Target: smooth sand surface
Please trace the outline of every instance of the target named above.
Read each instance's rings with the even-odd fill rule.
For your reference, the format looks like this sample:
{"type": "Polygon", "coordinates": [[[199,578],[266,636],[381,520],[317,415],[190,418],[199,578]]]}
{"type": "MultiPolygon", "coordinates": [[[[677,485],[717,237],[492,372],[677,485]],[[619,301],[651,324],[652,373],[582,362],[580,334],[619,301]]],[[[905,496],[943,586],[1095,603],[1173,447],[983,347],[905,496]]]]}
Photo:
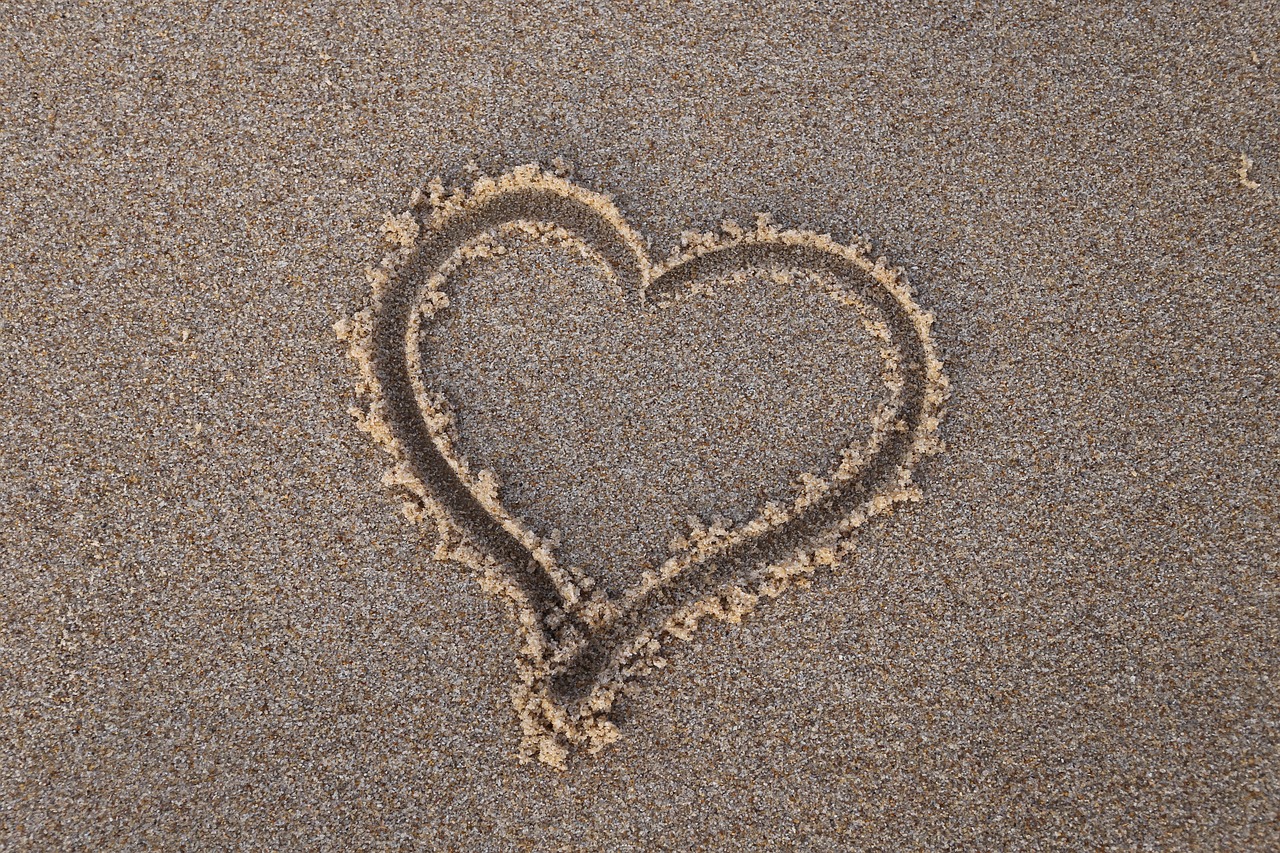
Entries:
{"type": "MultiPolygon", "coordinates": [[[[0,41],[0,849],[1164,849],[1259,850],[1280,847],[1277,320],[1280,316],[1280,11],[1271,3],[1013,7],[979,2],[866,10],[791,3],[644,10],[577,4],[384,4],[368,9],[6,6],[0,41]],[[519,638],[504,606],[455,563],[433,560],[434,541],[378,484],[388,462],[351,420],[357,374],[331,327],[366,298],[365,268],[382,254],[381,223],[435,173],[453,182],[561,156],[575,165],[575,182],[608,194],[662,257],[684,232],[769,210],[781,225],[868,239],[912,280],[952,382],[941,452],[917,472],[924,499],[864,525],[851,556],[733,625],[710,622],[617,704],[620,739],[595,757],[571,754],[566,772],[515,759],[521,731],[510,703],[519,638]]],[[[820,308],[778,303],[747,324],[733,300],[715,302],[662,339],[695,336],[698,357],[644,352],[654,333],[625,318],[619,338],[587,272],[561,263],[546,284],[583,300],[573,317],[558,313],[566,352],[511,320],[496,354],[478,346],[505,307],[476,278],[469,326],[440,326],[464,354],[441,371],[471,406],[475,450],[517,473],[523,510],[579,530],[582,555],[612,540],[632,560],[661,548],[684,503],[746,507],[842,440],[840,415],[862,410],[860,362],[774,370],[767,327],[831,342],[820,308]],[[565,417],[575,390],[552,366],[588,350],[605,400],[652,401],[666,392],[644,379],[680,357],[767,393],[755,409],[724,397],[652,410],[649,432],[679,452],[622,454],[608,406],[586,409],[597,426],[525,454],[507,438],[524,417],[565,417]],[[799,431],[780,400],[836,417],[799,431]],[[580,486],[583,466],[618,475],[604,492],[580,486]],[[723,451],[723,435],[751,436],[746,456],[723,451]],[[520,379],[501,364],[545,365],[520,379]]],[[[607,569],[625,585],[627,558],[607,569]]]]}

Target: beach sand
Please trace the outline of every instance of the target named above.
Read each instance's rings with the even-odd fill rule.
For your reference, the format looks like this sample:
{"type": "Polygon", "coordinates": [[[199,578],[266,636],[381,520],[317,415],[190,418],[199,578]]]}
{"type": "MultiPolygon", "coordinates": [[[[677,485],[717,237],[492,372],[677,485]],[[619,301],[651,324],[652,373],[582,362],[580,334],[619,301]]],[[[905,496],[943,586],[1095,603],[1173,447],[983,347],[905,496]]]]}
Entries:
{"type": "MultiPolygon", "coordinates": [[[[1280,293],[1280,12],[1274,4],[1088,6],[969,3],[856,9],[799,3],[634,9],[611,5],[387,4],[368,9],[11,6],[0,28],[0,722],[0,847],[7,849],[1164,849],[1257,850],[1280,847],[1280,554],[1276,494],[1280,293]],[[938,453],[914,472],[922,497],[858,528],[850,555],[732,624],[714,620],[663,649],[667,664],[634,680],[613,711],[620,738],[595,756],[571,750],[564,770],[518,760],[522,729],[511,704],[521,638],[502,598],[489,595],[380,484],[389,459],[356,426],[358,371],[332,328],[369,298],[365,270],[386,252],[382,224],[436,174],[452,184],[558,158],[572,164],[574,183],[612,198],[658,259],[678,249],[682,232],[771,212],[778,225],[868,241],[911,281],[952,385],[938,453]]],[[[654,323],[626,313],[585,265],[526,253],[460,285],[457,317],[435,327],[432,369],[460,402],[466,451],[507,474],[512,506],[563,533],[565,553],[618,590],[694,515],[720,508],[736,520],[865,427],[874,371],[823,306],[802,296],[692,299],[654,323]],[[562,442],[520,446],[520,425],[538,417],[571,428],[562,442]],[[590,362],[595,404],[580,404],[572,367],[590,362]],[[558,313],[517,286],[534,279],[573,311],[558,313]],[[723,375],[719,396],[689,398],[689,389],[723,375]]]]}

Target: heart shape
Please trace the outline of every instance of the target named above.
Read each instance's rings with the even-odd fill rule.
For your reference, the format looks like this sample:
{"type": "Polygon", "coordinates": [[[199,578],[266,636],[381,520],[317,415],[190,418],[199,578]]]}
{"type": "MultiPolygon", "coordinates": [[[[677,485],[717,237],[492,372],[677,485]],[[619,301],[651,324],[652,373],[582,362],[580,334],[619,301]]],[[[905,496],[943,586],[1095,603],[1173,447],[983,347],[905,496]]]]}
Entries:
{"type": "Polygon", "coordinates": [[[665,662],[658,654],[667,637],[686,639],[707,615],[737,623],[763,597],[775,597],[792,585],[803,585],[818,566],[834,566],[851,547],[850,534],[873,516],[920,495],[911,478],[917,462],[941,448],[936,434],[949,387],[930,335],[932,318],[915,304],[901,271],[867,258],[865,246],[845,246],[814,232],[776,229],[761,215],[753,230],[726,223],[724,234],[685,234],[684,250],[660,264],[650,261],[644,242],[606,197],[530,165],[496,178],[481,177],[470,189],[445,190],[438,180],[416,195],[410,210],[387,221],[386,229],[396,246],[368,276],[372,289],[370,303],[335,327],[359,367],[367,410],[352,409],[358,423],[395,461],[383,481],[402,495],[409,518],[436,524],[438,556],[478,569],[485,588],[509,599],[523,638],[514,700],[523,728],[521,756],[564,768],[568,745],[583,745],[594,754],[619,736],[608,716],[626,680],[665,662]],[[747,522],[734,526],[721,519],[696,527],[672,544],[676,552],[618,595],[611,596],[581,568],[557,560],[558,536],[543,536],[501,502],[496,476],[464,459],[450,401],[432,385],[423,360],[424,332],[449,305],[449,282],[462,268],[502,255],[512,240],[553,246],[579,254],[642,307],[661,310],[706,290],[709,282],[737,284],[759,274],[822,292],[858,320],[876,346],[885,392],[864,439],[843,449],[829,470],[801,475],[792,500],[764,503],[747,522]]]}

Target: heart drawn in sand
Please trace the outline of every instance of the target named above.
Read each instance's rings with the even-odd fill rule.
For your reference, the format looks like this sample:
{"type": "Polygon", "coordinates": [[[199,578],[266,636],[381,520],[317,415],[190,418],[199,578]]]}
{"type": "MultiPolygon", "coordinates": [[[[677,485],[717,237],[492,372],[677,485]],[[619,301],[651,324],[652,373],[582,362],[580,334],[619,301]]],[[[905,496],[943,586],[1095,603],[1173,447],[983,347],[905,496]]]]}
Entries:
{"type": "Polygon", "coordinates": [[[373,290],[368,305],[335,327],[359,367],[366,408],[352,410],[359,424],[394,460],[383,482],[403,496],[406,515],[437,529],[437,556],[479,570],[484,588],[509,599],[523,639],[513,700],[524,731],[520,756],[563,768],[571,745],[597,752],[619,736],[609,714],[625,682],[663,662],[661,647],[669,638],[687,639],[706,616],[738,623],[763,597],[773,598],[791,586],[803,586],[816,568],[835,566],[852,547],[852,534],[871,517],[921,496],[911,476],[917,463],[940,448],[936,434],[949,387],[930,334],[932,318],[917,306],[901,271],[869,258],[863,245],[843,245],[813,232],[775,229],[763,215],[750,230],[726,222],[720,234],[686,234],[684,251],[658,264],[650,260],[644,243],[608,198],[532,165],[449,192],[438,181],[416,196],[410,210],[386,222],[396,247],[368,275],[373,290]],[[543,534],[504,505],[497,477],[464,459],[454,410],[422,358],[426,331],[449,310],[449,285],[468,267],[530,244],[565,250],[586,259],[642,310],[661,311],[710,287],[739,284],[749,276],[767,276],[782,285],[820,291],[864,329],[877,354],[883,391],[867,429],[833,458],[827,469],[801,475],[787,501],[764,501],[746,522],[735,525],[721,518],[695,526],[673,543],[673,554],[612,595],[586,569],[557,559],[558,536],[543,534]]]}

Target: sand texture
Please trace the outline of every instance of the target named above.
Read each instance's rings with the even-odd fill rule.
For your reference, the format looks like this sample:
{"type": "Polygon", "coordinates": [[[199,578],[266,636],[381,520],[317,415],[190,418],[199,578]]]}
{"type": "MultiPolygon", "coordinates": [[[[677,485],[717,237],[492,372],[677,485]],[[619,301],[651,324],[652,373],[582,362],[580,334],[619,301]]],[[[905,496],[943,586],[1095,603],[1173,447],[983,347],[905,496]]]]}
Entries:
{"type": "Polygon", "coordinates": [[[1265,850],[1280,847],[1280,521],[1275,480],[1280,454],[1280,12],[1274,4],[907,4],[875,10],[792,2],[636,9],[622,4],[382,4],[371,8],[10,5],[0,32],[0,849],[846,850],[851,849],[1265,850]]]}

